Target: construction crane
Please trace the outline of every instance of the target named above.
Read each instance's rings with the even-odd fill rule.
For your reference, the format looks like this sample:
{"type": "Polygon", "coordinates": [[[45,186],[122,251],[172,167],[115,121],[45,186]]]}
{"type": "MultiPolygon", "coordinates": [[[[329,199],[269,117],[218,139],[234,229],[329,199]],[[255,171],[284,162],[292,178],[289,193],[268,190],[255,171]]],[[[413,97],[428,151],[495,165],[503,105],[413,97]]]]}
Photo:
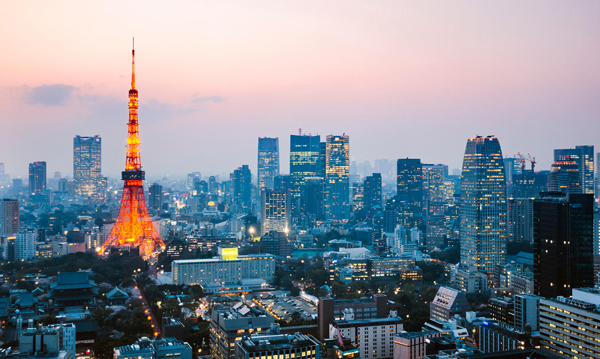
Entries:
{"type": "Polygon", "coordinates": [[[536,162],[535,157],[533,157],[529,154],[531,153],[527,153],[527,156],[525,156],[519,152],[517,152],[517,156],[520,160],[521,161],[521,165],[523,172],[525,169],[525,165],[526,161],[529,161],[531,164],[531,169],[533,173],[534,171],[535,164],[536,162]]]}

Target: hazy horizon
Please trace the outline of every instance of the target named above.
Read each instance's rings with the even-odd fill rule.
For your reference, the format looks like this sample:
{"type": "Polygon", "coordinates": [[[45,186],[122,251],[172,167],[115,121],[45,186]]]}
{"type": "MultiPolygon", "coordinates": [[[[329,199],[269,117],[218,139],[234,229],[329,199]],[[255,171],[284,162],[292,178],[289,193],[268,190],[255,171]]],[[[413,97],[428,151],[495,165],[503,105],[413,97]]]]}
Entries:
{"type": "Polygon", "coordinates": [[[520,151],[536,157],[538,170],[550,169],[554,149],[588,145],[599,147],[600,83],[599,3],[595,1],[554,2],[544,1],[510,1],[402,2],[324,1],[290,2],[270,1],[223,3],[195,2],[96,2],[59,1],[34,3],[5,1],[0,18],[0,45],[4,55],[0,59],[0,115],[3,120],[0,145],[0,160],[10,176],[26,178],[29,162],[47,161],[49,179],[56,170],[72,177],[73,136],[102,136],[102,174],[116,178],[124,168],[128,92],[130,86],[131,38],[136,38],[136,83],[138,90],[142,165],[149,178],[184,175],[195,170],[207,175],[228,173],[246,163],[255,175],[258,137],[279,137],[281,173],[289,173],[289,135],[299,132],[324,135],[348,133],[350,140],[350,156],[360,162],[384,158],[419,158],[425,163],[443,163],[459,169],[468,137],[497,135],[505,157],[520,151]]]}

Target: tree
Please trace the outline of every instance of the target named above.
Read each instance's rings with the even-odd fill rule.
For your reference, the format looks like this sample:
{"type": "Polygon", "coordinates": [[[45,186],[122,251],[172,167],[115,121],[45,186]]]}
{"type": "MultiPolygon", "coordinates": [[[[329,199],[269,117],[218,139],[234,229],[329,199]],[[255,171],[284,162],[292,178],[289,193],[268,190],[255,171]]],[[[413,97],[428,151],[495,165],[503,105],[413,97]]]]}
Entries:
{"type": "Polygon", "coordinates": [[[110,308],[96,308],[92,313],[91,315],[93,319],[95,319],[99,327],[102,327],[106,325],[110,315],[114,313],[114,310],[110,308]]]}
{"type": "Polygon", "coordinates": [[[302,320],[302,316],[301,315],[298,311],[294,311],[291,315],[290,317],[292,322],[298,322],[302,320]]]}

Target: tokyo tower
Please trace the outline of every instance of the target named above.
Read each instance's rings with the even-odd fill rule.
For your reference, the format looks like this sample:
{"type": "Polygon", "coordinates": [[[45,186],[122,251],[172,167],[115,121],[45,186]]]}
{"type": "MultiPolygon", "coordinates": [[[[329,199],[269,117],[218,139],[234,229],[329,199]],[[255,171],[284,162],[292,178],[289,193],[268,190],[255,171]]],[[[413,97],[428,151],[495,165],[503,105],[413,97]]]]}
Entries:
{"type": "Polygon", "coordinates": [[[138,92],[135,87],[135,50],[132,48],[132,75],[131,88],[129,92],[129,116],[125,172],[121,172],[124,185],[119,213],[115,223],[108,237],[100,250],[100,254],[104,254],[110,247],[139,247],[141,255],[146,259],[153,257],[160,250],[164,250],[165,245],[153,225],[147,210],[144,194],[143,185],[145,175],[141,165],[138,114],[138,92]]]}

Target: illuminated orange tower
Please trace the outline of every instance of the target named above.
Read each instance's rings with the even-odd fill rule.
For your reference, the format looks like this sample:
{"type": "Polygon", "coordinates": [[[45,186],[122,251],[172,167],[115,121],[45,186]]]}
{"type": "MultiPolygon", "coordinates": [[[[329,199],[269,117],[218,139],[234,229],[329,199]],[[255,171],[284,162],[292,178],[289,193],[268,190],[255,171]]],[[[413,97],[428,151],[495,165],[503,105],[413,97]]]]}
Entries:
{"type": "Polygon", "coordinates": [[[140,254],[145,258],[150,258],[160,250],[164,250],[165,246],[153,225],[147,210],[143,188],[143,182],[145,175],[141,165],[138,114],[138,92],[135,87],[135,50],[132,48],[132,77],[131,88],[129,92],[129,115],[126,162],[125,171],[121,172],[124,185],[120,209],[116,222],[100,251],[101,255],[111,247],[140,247],[140,254]]]}

